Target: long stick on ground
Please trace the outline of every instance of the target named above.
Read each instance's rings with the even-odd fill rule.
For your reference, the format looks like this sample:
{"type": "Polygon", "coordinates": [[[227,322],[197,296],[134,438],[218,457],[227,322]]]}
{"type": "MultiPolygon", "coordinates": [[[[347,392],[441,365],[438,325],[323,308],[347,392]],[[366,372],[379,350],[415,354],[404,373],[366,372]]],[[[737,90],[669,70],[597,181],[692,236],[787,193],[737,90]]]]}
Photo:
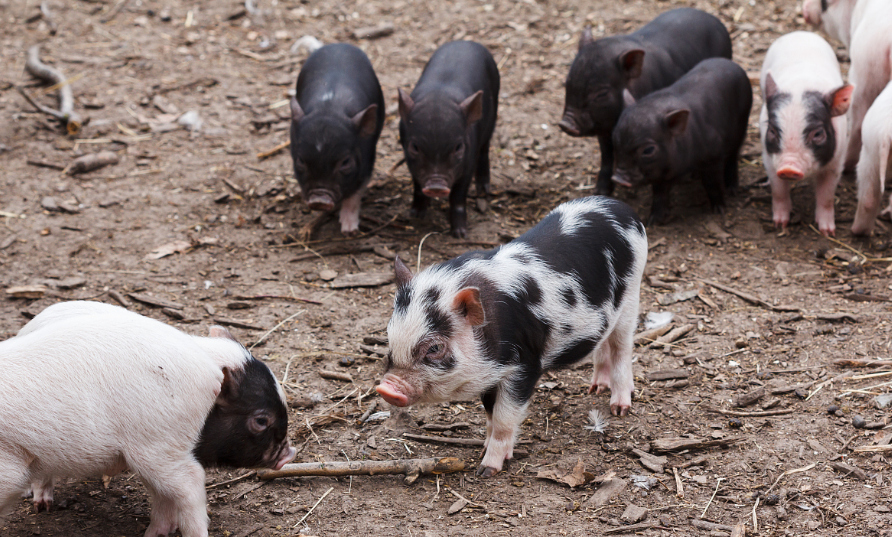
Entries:
{"type": "Polygon", "coordinates": [[[280,470],[268,470],[258,471],[258,477],[264,480],[268,480],[283,477],[318,476],[339,476],[401,474],[406,475],[406,481],[410,484],[423,474],[438,474],[462,471],[466,468],[464,462],[459,458],[445,458],[413,459],[382,461],[317,462],[292,464],[287,464],[280,470]]]}
{"type": "Polygon", "coordinates": [[[79,115],[73,111],[74,100],[70,84],[66,83],[66,78],[60,71],[41,62],[39,56],[39,45],[29,48],[25,69],[33,76],[54,85],[59,85],[59,106],[58,115],[48,112],[46,107],[37,107],[41,112],[48,113],[64,121],[70,135],[77,134],[81,129],[82,121],[79,115]]]}

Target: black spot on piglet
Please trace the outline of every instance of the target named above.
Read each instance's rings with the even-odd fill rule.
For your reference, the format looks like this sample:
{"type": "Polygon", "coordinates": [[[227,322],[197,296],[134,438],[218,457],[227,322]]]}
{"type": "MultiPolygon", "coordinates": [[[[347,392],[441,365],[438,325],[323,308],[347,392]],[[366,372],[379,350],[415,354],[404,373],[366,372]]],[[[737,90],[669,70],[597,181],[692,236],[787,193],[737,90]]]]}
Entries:
{"type": "Polygon", "coordinates": [[[224,368],[224,378],[219,395],[206,420],[193,452],[197,460],[205,467],[269,467],[274,465],[288,445],[286,441],[287,429],[287,409],[279,394],[275,380],[266,365],[252,357],[245,364],[243,370],[224,368]]]}

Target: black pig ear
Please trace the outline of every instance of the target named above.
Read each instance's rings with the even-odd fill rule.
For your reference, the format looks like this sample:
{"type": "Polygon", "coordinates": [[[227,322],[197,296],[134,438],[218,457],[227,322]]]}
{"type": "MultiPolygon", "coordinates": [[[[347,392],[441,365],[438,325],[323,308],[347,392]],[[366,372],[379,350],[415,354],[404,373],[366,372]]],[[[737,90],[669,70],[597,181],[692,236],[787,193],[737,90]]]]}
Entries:
{"type": "Polygon", "coordinates": [[[853,85],[849,84],[828,93],[825,97],[825,99],[828,103],[830,110],[831,117],[835,117],[843,115],[848,111],[850,105],[854,87],[853,85]]]}
{"type": "Polygon", "coordinates": [[[229,339],[233,341],[238,342],[237,340],[225,327],[217,325],[209,327],[209,337],[216,338],[222,338],[229,339]]]}
{"type": "Polygon", "coordinates": [[[353,116],[351,120],[358,129],[360,138],[367,138],[373,136],[375,132],[377,124],[377,104],[372,104],[362,111],[353,116]]]}
{"type": "Polygon", "coordinates": [[[645,51],[640,49],[632,49],[621,54],[619,59],[622,69],[625,74],[627,79],[634,79],[640,77],[642,71],[643,63],[645,55],[645,51]]]}
{"type": "Polygon", "coordinates": [[[685,132],[690,112],[688,109],[679,109],[678,110],[674,110],[666,114],[664,118],[667,126],[673,136],[679,136],[685,132]]]}
{"type": "Polygon", "coordinates": [[[300,122],[304,115],[304,113],[299,104],[296,97],[292,96],[290,103],[291,111],[291,117],[292,121],[296,122],[300,122]]]}
{"type": "Polygon", "coordinates": [[[593,42],[592,29],[590,25],[587,25],[584,29],[580,37],[579,46],[580,51],[584,46],[593,42]]]}
{"type": "Polygon", "coordinates": [[[764,100],[766,101],[772,98],[777,93],[778,89],[775,81],[770,73],[766,74],[765,89],[765,93],[763,96],[764,100]]]}
{"type": "Polygon", "coordinates": [[[399,112],[402,121],[408,122],[411,112],[415,105],[415,103],[407,92],[401,88],[398,89],[399,112]]]}
{"type": "Polygon", "coordinates": [[[466,318],[472,326],[479,326],[485,322],[485,313],[481,302],[479,289],[474,287],[468,287],[459,291],[454,298],[453,303],[453,308],[466,318]]]}
{"type": "Polygon", "coordinates": [[[483,91],[479,89],[478,91],[464,100],[459,106],[466,118],[467,125],[469,126],[479,121],[482,117],[482,105],[483,91]]]}
{"type": "Polygon", "coordinates": [[[398,255],[394,258],[394,266],[396,278],[399,287],[404,287],[408,285],[413,276],[410,269],[405,265],[398,255]]]}

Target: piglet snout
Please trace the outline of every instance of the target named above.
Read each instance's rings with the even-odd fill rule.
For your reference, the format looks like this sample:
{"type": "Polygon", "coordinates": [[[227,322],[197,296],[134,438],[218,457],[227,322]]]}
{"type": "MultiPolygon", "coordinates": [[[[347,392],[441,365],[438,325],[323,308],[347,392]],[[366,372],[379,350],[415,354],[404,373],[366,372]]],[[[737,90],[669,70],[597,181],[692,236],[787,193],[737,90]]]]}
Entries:
{"type": "Polygon", "coordinates": [[[296,449],[288,443],[287,445],[287,449],[283,450],[283,451],[278,461],[275,463],[274,468],[276,470],[280,470],[284,465],[288,463],[294,459],[297,453],[296,449]]]}
{"type": "Polygon", "coordinates": [[[572,115],[565,112],[561,120],[558,125],[565,133],[571,136],[580,136],[580,131],[572,115]]]}
{"type": "Polygon", "coordinates": [[[451,190],[446,179],[442,177],[436,176],[427,180],[423,189],[423,192],[426,196],[436,198],[444,198],[449,196],[451,190]]]}
{"type": "Polygon", "coordinates": [[[409,402],[407,396],[388,384],[382,384],[376,387],[377,393],[386,401],[394,406],[403,407],[408,406],[409,402]]]}
{"type": "Polygon", "coordinates": [[[333,195],[331,192],[319,190],[315,190],[310,192],[307,198],[307,203],[310,209],[328,211],[333,210],[335,204],[333,195]]]}
{"type": "Polygon", "coordinates": [[[777,174],[780,179],[793,182],[799,181],[803,179],[804,175],[802,171],[792,166],[785,166],[778,170],[777,174]]]}

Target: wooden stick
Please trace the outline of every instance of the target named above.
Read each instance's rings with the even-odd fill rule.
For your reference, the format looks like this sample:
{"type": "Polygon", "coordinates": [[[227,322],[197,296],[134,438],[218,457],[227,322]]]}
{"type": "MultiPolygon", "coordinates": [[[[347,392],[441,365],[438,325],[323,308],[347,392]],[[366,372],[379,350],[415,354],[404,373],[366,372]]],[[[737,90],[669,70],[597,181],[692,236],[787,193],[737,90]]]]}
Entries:
{"type": "Polygon", "coordinates": [[[659,453],[677,451],[688,449],[699,449],[720,446],[722,447],[741,442],[744,438],[732,438],[713,440],[707,440],[700,438],[665,438],[654,440],[652,444],[653,451],[659,453]]]}
{"type": "Polygon", "coordinates": [[[250,471],[235,478],[225,481],[206,486],[206,490],[208,490],[239,482],[248,478],[252,477],[256,475],[256,471],[250,471]]]}
{"type": "Polygon", "coordinates": [[[855,452],[879,452],[892,451],[892,445],[879,445],[875,446],[865,446],[857,447],[852,450],[855,452]]]}
{"type": "Polygon", "coordinates": [[[710,506],[718,491],[720,484],[720,482],[725,479],[721,477],[717,479],[717,483],[716,488],[712,496],[704,509],[703,513],[701,514],[699,518],[701,519],[705,517],[709,507],[710,506]]]}
{"type": "Polygon", "coordinates": [[[350,374],[341,372],[325,370],[319,370],[319,376],[326,379],[343,381],[346,382],[353,382],[352,376],[350,374]]]}
{"type": "Polygon", "coordinates": [[[447,457],[445,458],[409,459],[382,461],[369,460],[342,462],[319,462],[287,464],[279,470],[264,470],[258,471],[258,477],[263,480],[269,480],[284,477],[323,476],[333,477],[342,476],[403,474],[408,476],[414,474],[438,474],[465,471],[464,461],[456,458],[447,457]]]}
{"type": "Polygon", "coordinates": [[[856,368],[880,366],[892,366],[892,360],[866,360],[844,359],[839,359],[832,362],[834,366],[843,367],[852,367],[856,368]]]}
{"type": "Polygon", "coordinates": [[[733,294],[746,301],[774,311],[788,312],[793,311],[797,312],[801,309],[791,306],[776,306],[754,296],[749,294],[713,281],[704,279],[700,279],[703,283],[711,286],[728,293],[733,294]]]}
{"type": "Polygon", "coordinates": [[[461,438],[442,437],[436,436],[419,435],[410,433],[403,433],[403,436],[418,441],[432,443],[440,443],[476,447],[483,446],[484,440],[479,439],[461,438]]]}
{"type": "Polygon", "coordinates": [[[290,146],[290,140],[284,142],[277,145],[270,150],[257,153],[257,159],[261,160],[269,157],[276,154],[286,148],[290,146]]]}
{"type": "Polygon", "coordinates": [[[308,303],[312,304],[321,305],[322,302],[310,299],[300,297],[285,295],[236,295],[230,298],[237,300],[257,300],[274,299],[289,300],[308,303]]]}
{"type": "Polygon", "coordinates": [[[758,417],[782,415],[793,413],[795,409],[790,409],[770,411],[755,411],[751,412],[733,411],[716,408],[709,408],[708,411],[724,415],[740,417],[758,417]]]}
{"type": "MultiPolygon", "coordinates": [[[[32,76],[53,84],[61,84],[58,97],[59,103],[58,118],[65,122],[69,135],[75,135],[81,130],[82,120],[73,110],[73,94],[70,84],[66,84],[66,78],[60,71],[41,62],[39,56],[39,45],[34,45],[28,51],[28,56],[25,67],[32,76]]],[[[39,108],[46,114],[48,109],[39,108]]],[[[25,94],[20,88],[20,93],[25,94]]]]}

